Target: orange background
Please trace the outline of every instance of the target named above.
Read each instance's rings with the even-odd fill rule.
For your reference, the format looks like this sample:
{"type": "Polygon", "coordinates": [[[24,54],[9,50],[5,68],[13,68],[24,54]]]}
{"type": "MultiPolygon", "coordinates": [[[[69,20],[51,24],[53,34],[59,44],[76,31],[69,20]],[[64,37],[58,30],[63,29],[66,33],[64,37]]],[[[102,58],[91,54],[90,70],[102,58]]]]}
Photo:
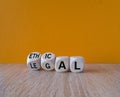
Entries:
{"type": "Polygon", "coordinates": [[[58,0],[5,0],[1,0],[0,3],[0,59],[0,63],[19,63],[26,62],[26,57],[29,52],[36,51],[43,53],[47,51],[51,51],[58,56],[63,55],[68,55],[70,56],[75,55],[79,55],[84,56],[87,63],[120,63],[120,6],[120,0],[58,0]]]}

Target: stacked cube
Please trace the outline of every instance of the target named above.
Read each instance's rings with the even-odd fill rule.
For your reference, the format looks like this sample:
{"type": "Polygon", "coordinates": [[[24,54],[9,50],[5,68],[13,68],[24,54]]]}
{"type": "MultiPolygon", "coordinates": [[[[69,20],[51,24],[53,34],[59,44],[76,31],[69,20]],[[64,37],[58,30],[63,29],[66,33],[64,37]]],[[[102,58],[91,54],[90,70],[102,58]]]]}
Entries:
{"type": "Polygon", "coordinates": [[[43,54],[41,54],[38,52],[32,52],[28,55],[27,60],[27,65],[30,70],[40,70],[38,69],[43,68],[45,70],[50,71],[55,69],[57,72],[66,72],[70,70],[72,72],[82,72],[84,69],[84,58],[80,56],[74,56],[70,57],[66,56],[60,56],[56,57],[55,54],[54,54],[51,52],[47,52],[43,54]]]}

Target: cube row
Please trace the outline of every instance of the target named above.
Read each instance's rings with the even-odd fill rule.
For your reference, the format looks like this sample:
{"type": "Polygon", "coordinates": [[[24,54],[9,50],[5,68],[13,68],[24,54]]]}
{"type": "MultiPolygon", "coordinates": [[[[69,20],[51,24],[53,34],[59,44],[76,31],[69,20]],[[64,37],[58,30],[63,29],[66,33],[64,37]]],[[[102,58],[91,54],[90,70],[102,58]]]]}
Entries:
{"type": "Polygon", "coordinates": [[[65,72],[70,70],[72,72],[82,72],[84,69],[84,58],[80,56],[70,56],[72,57],[64,56],[60,56],[56,57],[55,54],[54,54],[51,52],[47,52],[41,55],[39,52],[31,52],[27,57],[27,65],[29,69],[34,70],[39,70],[41,67],[45,70],[49,71],[54,69],[58,72],[65,72]]]}

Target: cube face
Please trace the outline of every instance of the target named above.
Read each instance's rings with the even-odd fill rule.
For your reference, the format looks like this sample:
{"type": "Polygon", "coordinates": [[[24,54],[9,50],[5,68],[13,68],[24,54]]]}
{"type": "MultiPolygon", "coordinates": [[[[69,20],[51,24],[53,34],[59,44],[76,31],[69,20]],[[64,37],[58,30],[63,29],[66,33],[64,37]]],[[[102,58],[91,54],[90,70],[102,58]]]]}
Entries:
{"type": "Polygon", "coordinates": [[[79,56],[73,56],[75,57],[70,57],[70,71],[73,72],[82,72],[84,68],[84,58],[79,56]]]}
{"type": "Polygon", "coordinates": [[[41,63],[41,67],[45,70],[49,71],[54,69],[55,67],[54,63],[55,65],[55,63],[51,61],[42,61],[41,63]]]}
{"type": "Polygon", "coordinates": [[[38,52],[31,52],[27,57],[27,63],[31,61],[33,61],[37,60],[41,61],[41,54],[38,52]]]}
{"type": "Polygon", "coordinates": [[[38,52],[31,52],[27,57],[27,66],[32,70],[39,70],[41,66],[41,61],[40,63],[41,59],[41,54],[38,52]]]}
{"type": "Polygon", "coordinates": [[[58,72],[64,72],[69,71],[70,67],[69,64],[70,58],[67,56],[60,56],[62,57],[57,57],[55,63],[55,70],[58,72]]]}
{"type": "Polygon", "coordinates": [[[56,56],[54,56],[56,55],[51,52],[47,52],[45,53],[41,56],[41,60],[46,60],[46,61],[50,60],[54,60],[55,61],[56,56]]]}
{"type": "Polygon", "coordinates": [[[28,68],[32,70],[39,70],[41,66],[40,67],[40,62],[38,61],[30,61],[32,62],[27,63],[28,68]]]}
{"type": "Polygon", "coordinates": [[[55,68],[55,61],[56,57],[55,54],[54,54],[51,52],[48,52],[44,53],[41,57],[41,67],[45,70],[49,70],[47,71],[52,70],[55,68]]]}

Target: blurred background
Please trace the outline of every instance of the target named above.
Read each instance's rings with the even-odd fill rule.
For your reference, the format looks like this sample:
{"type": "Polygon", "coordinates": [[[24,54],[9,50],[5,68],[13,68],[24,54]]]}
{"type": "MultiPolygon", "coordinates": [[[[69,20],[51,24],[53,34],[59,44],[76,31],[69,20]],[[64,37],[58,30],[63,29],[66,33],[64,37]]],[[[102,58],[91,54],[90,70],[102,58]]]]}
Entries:
{"type": "Polygon", "coordinates": [[[43,53],[49,51],[53,52],[58,56],[66,55],[71,56],[79,55],[85,57],[86,63],[120,63],[120,0],[1,0],[0,3],[0,63],[25,63],[27,55],[31,52],[36,51],[43,53]]]}

